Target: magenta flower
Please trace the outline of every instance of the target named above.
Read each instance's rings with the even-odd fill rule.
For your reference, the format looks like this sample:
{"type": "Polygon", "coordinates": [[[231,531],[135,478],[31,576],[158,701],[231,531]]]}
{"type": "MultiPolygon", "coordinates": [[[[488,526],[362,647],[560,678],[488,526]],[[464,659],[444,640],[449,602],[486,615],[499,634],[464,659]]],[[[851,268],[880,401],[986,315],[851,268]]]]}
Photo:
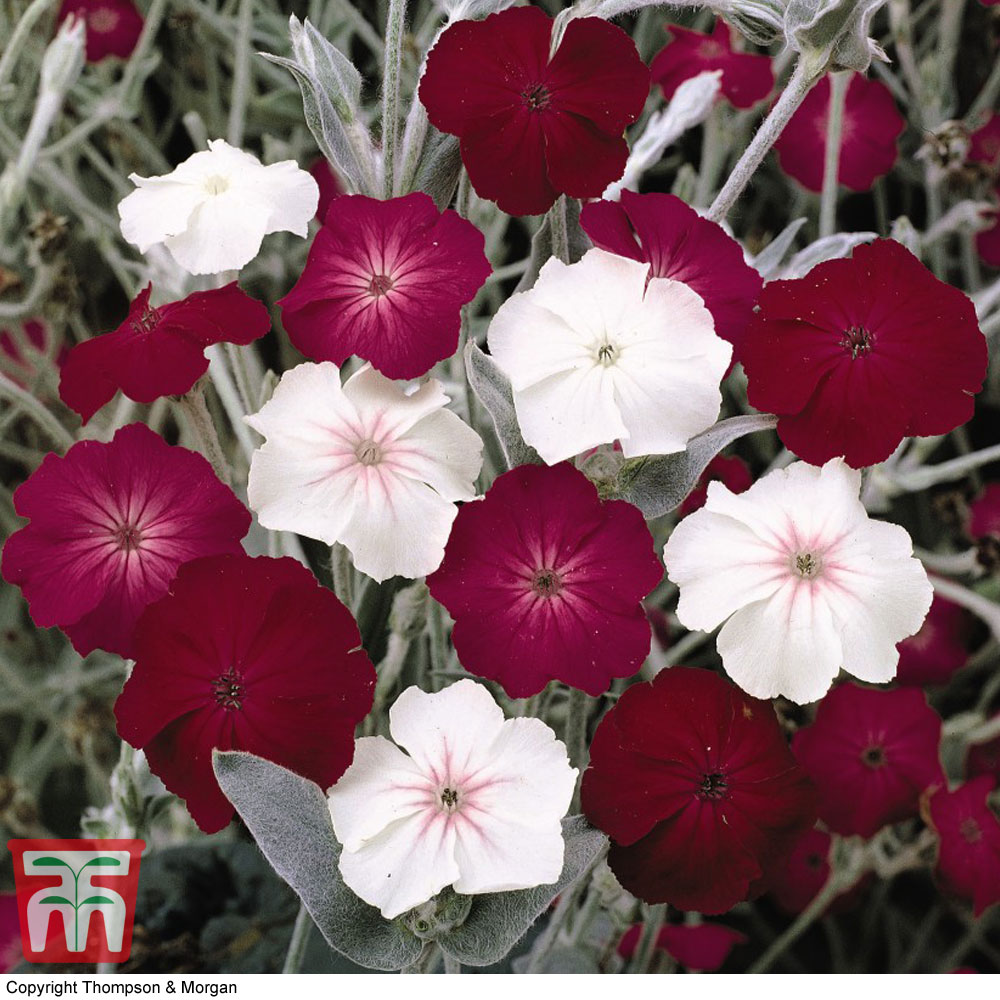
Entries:
{"type": "Polygon", "coordinates": [[[430,52],[418,92],[433,126],[460,138],[461,156],[475,191],[512,215],[536,215],[547,211],[561,193],[576,198],[598,198],[608,185],[622,177],[629,151],[622,131],[640,115],[649,92],[649,74],[632,41],[621,29],[593,16],[570,19],[555,54],[549,54],[553,20],[536,6],[513,7],[479,21],[463,20],[448,26],[430,52]]]}
{"type": "MultiPolygon", "coordinates": [[[[1000,780],[1000,736],[982,743],[969,744],[965,764],[965,772],[968,779],[982,775],[992,775],[1000,780]]],[[[992,722],[1000,721],[1000,715],[994,715],[992,722]]]]}
{"type": "Polygon", "coordinates": [[[82,656],[98,648],[132,657],[134,626],[145,607],[165,594],[179,566],[200,556],[242,552],[240,542],[252,522],[249,512],[215,476],[208,462],[200,454],[170,445],[143,424],[132,424],[118,431],[109,444],[86,440],[76,444],[62,457],[50,453],[36,471],[14,494],[15,511],[31,522],[9,538],[3,551],[2,577],[23,589],[33,621],[41,627],[60,626],[82,656]]]}
{"type": "Polygon", "coordinates": [[[722,913],[746,898],[768,864],[783,853],[816,820],[812,788],[804,771],[795,762],[771,705],[749,697],[712,671],[672,666],[660,672],[653,682],[630,686],[598,726],[591,748],[590,764],[582,783],[583,811],[591,822],[613,838],[608,861],[620,884],[639,898],[711,914],[722,913]]]}
{"type": "Polygon", "coordinates": [[[483,252],[485,238],[472,224],[450,209],[440,214],[429,196],[419,192],[384,202],[355,194],[334,199],[312,245],[305,269],[292,290],[280,301],[284,325],[294,345],[309,358],[341,365],[352,353],[362,357],[388,378],[409,379],[425,374],[435,363],[453,355],[458,345],[461,306],[471,301],[492,270],[483,252]]]}
{"type": "Polygon", "coordinates": [[[57,18],[57,24],[61,24],[71,14],[83,20],[86,26],[86,58],[88,62],[98,62],[109,56],[125,59],[130,56],[137,43],[143,27],[143,18],[132,0],[63,0],[57,18]]]}
{"type": "Polygon", "coordinates": [[[848,683],[833,689],[819,705],[814,723],[798,731],[792,745],[796,757],[809,774],[817,788],[819,817],[832,831],[847,835],[874,836],[883,826],[917,815],[920,797],[926,790],[946,784],[939,756],[941,718],[928,706],[924,692],[910,688],[879,690],[848,683]]]}
{"type": "Polygon", "coordinates": [[[18,385],[47,397],[48,393],[44,384],[39,382],[46,369],[43,359],[47,358],[58,369],[64,365],[69,353],[68,347],[53,332],[44,320],[30,317],[21,324],[20,336],[10,329],[0,329],[0,371],[5,373],[18,385]]]}
{"type": "Polygon", "coordinates": [[[940,838],[939,852],[936,873],[944,888],[958,896],[973,901],[973,913],[977,917],[987,908],[1000,900],[1000,822],[986,800],[996,782],[993,776],[985,775],[970,780],[953,792],[941,789],[930,797],[927,809],[930,822],[940,838]]]}
{"type": "Polygon", "coordinates": [[[640,602],[659,581],[663,573],[641,512],[623,501],[601,501],[592,482],[566,462],[555,466],[521,466],[497,478],[483,500],[461,506],[439,569],[426,579],[432,595],[446,607],[455,621],[453,644],[465,669],[498,682],[511,697],[527,697],[540,691],[555,678],[595,696],[606,692],[613,678],[634,675],[649,652],[652,632],[640,602]]]}
{"type": "MultiPolygon", "coordinates": [[[[888,173],[894,167],[898,154],[897,141],[905,128],[905,119],[898,110],[890,90],[880,81],[853,74],[845,98],[838,180],[840,184],[858,192],[870,190],[876,179],[888,173]]],[[[831,88],[829,76],[824,76],[811,90],[783,131],[774,146],[782,170],[810,191],[819,192],[822,188],[827,128],[831,88]]]]}
{"type": "MultiPolygon", "coordinates": [[[[714,972],[722,966],[735,946],[746,943],[748,939],[745,935],[725,925],[711,922],[703,922],[697,925],[679,924],[667,924],[660,929],[655,947],[667,953],[688,970],[698,972],[714,972]]],[[[625,932],[616,948],[621,958],[632,959],[640,942],[643,925],[635,924],[625,932]]]]}
{"type": "Polygon", "coordinates": [[[704,72],[721,70],[721,94],[736,108],[749,108],[769,95],[774,87],[774,76],[770,56],[740,52],[733,49],[731,28],[721,19],[717,18],[711,35],[669,24],[665,27],[672,39],[656,56],[650,66],[653,81],[662,87],[665,99],[669,101],[683,81],[704,72]]]}
{"type": "Polygon", "coordinates": [[[218,343],[248,344],[265,335],[271,327],[270,318],[264,305],[245,294],[235,282],[218,289],[193,293],[182,300],[154,308],[148,305],[153,286],[147,285],[131,304],[127,318],[116,330],[76,345],[70,352],[61,374],[60,395],[64,402],[81,415],[85,423],[119,391],[136,402],[148,403],[165,396],[185,394],[209,368],[204,349],[218,343]]]}
{"type": "Polygon", "coordinates": [[[168,594],[144,611],[135,633],[135,667],[114,707],[120,735],[133,746],[144,749],[152,772],[160,777],[168,789],[186,800],[189,812],[204,832],[220,831],[232,818],[235,810],[220,790],[212,770],[211,749],[248,751],[290,769],[328,789],[344,772],[353,760],[355,726],[371,708],[376,676],[351,613],[300,564],[292,559],[251,558],[241,554],[202,558],[181,567],[168,594]]]}
{"type": "Polygon", "coordinates": [[[308,171],[316,182],[319,190],[319,198],[315,217],[322,223],[333,200],[345,193],[341,180],[332,168],[328,160],[321,156],[309,166],[308,171]]]}
{"type": "Polygon", "coordinates": [[[965,665],[969,655],[966,645],[969,623],[965,610],[949,601],[936,595],[926,618],[918,633],[898,644],[900,656],[897,671],[897,681],[906,686],[942,685],[948,683],[954,673],[965,665]]]}
{"type": "Polygon", "coordinates": [[[619,202],[598,201],[583,206],[580,219],[581,225],[596,247],[634,260],[650,263],[650,278],[670,278],[685,284],[701,297],[715,322],[716,334],[735,346],[734,357],[739,360],[739,347],[763,283],[759,274],[745,262],[741,246],[717,224],[701,217],[695,210],[673,195],[652,193],[640,195],[625,189],[619,202]]]}
{"type": "Polygon", "coordinates": [[[969,516],[967,530],[973,539],[977,539],[987,536],[1000,536],[1000,482],[994,482],[986,485],[982,492],[969,506],[969,516]]]}
{"type": "Polygon", "coordinates": [[[969,147],[967,157],[970,161],[985,164],[994,171],[1000,166],[1000,114],[994,113],[980,128],[972,132],[969,137],[969,147]]]}

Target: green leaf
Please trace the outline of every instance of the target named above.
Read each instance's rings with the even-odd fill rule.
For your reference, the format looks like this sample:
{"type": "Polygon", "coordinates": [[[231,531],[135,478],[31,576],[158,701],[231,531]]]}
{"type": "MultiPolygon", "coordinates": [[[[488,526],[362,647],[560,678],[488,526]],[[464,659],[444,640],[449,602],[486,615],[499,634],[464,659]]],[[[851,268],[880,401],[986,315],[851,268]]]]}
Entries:
{"type": "Polygon", "coordinates": [[[81,906],[88,905],[101,905],[106,904],[115,905],[115,901],[105,896],[96,895],[87,898],[80,904],[81,906]]]}
{"type": "Polygon", "coordinates": [[[524,464],[542,464],[542,460],[534,449],[524,442],[517,419],[510,381],[492,358],[484,353],[471,339],[465,347],[465,362],[468,379],[476,395],[490,415],[509,469],[524,464]]]}
{"type": "Polygon", "coordinates": [[[94,866],[118,867],[122,864],[118,859],[106,856],[102,856],[91,860],[86,863],[83,868],[94,866]]]}
{"type": "Polygon", "coordinates": [[[524,890],[473,895],[469,914],[461,925],[438,939],[441,948],[467,966],[485,966],[499,961],[507,955],[554,899],[588,871],[604,853],[608,843],[606,835],[591,827],[581,815],[563,819],[563,832],[566,844],[563,870],[557,883],[524,890]]]}
{"type": "Polygon", "coordinates": [[[337,869],[341,848],[335,837],[325,795],[316,784],[279,766],[246,752],[213,752],[213,766],[222,791],[234,805],[271,865],[299,896],[330,946],[360,966],[383,971],[395,971],[415,963],[425,944],[399,922],[385,920],[377,909],[360,900],[344,883],[337,869]]]}
{"type": "Polygon", "coordinates": [[[64,904],[72,907],[73,903],[64,897],[58,896],[49,896],[40,901],[44,904],[64,904]]]}
{"type": "Polygon", "coordinates": [[[688,495],[711,460],[730,443],[747,434],[775,428],[778,417],[766,414],[728,418],[720,422],[690,440],[684,452],[663,456],[649,456],[625,462],[619,473],[618,485],[613,495],[638,507],[647,519],[658,517],[676,508],[688,495]]]}
{"type": "Polygon", "coordinates": [[[68,868],[72,871],[72,866],[62,859],[51,857],[43,857],[33,861],[33,866],[59,866],[68,868]]]}

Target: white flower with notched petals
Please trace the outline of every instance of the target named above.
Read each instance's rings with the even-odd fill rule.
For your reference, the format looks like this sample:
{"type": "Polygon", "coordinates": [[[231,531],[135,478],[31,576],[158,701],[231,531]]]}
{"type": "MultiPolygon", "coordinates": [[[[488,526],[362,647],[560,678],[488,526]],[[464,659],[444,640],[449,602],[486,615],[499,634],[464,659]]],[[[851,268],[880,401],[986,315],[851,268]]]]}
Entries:
{"type": "Polygon", "coordinates": [[[731,359],[731,346],[715,334],[714,323],[700,296],[680,281],[649,277],[649,265],[594,249],[572,266],[553,258],[545,264],[534,287],[505,301],[489,326],[488,343],[492,356],[511,381],[517,418],[525,441],[550,465],[600,445],[620,441],[625,457],[682,452],[689,439],[715,423],[721,403],[720,383],[731,359]]]}
{"type": "Polygon", "coordinates": [[[133,174],[129,177],[138,187],[118,205],[123,237],[144,253],[152,246],[163,242],[178,264],[193,275],[240,269],[256,257],[266,234],[285,230],[304,238],[317,207],[319,194],[315,180],[290,160],[265,166],[255,157],[221,140],[209,141],[209,150],[196,152],[167,175],[146,178],[133,174]]]}
{"type": "Polygon", "coordinates": [[[358,739],[353,763],[327,795],[334,829],[343,847],[339,867],[345,882],[357,895],[391,919],[432,898],[447,885],[466,895],[527,888],[556,882],[564,864],[564,842],[560,824],[572,798],[577,771],[569,765],[566,749],[549,727],[535,717],[506,720],[486,688],[471,680],[462,680],[433,695],[412,686],[402,693],[389,712],[390,733],[404,751],[383,736],[358,739]]]}
{"type": "Polygon", "coordinates": [[[681,520],[665,547],[664,560],[669,578],[681,588],[677,616],[690,629],[709,631],[725,622],[716,642],[726,671],[750,695],[764,699],[782,695],[802,705],[824,696],[841,668],[865,682],[884,683],[894,678],[898,661],[897,643],[918,631],[931,605],[932,589],[921,563],[913,556],[911,538],[901,526],[869,519],[859,497],[861,475],[838,458],[819,468],[800,462],[766,475],[745,492],[736,496],[719,482],[709,484],[705,507],[681,520]]]}
{"type": "Polygon", "coordinates": [[[340,542],[350,551],[356,568],[379,581],[398,575],[414,578],[433,572],[443,560],[444,547],[457,512],[455,502],[475,499],[474,482],[481,468],[482,440],[446,407],[449,400],[438,381],[431,379],[408,394],[403,383],[393,382],[366,365],[341,385],[339,368],[331,362],[302,364],[284,373],[269,403],[245,421],[268,440],[252,457],[248,487],[249,503],[264,528],[290,531],[331,544],[340,542]]]}

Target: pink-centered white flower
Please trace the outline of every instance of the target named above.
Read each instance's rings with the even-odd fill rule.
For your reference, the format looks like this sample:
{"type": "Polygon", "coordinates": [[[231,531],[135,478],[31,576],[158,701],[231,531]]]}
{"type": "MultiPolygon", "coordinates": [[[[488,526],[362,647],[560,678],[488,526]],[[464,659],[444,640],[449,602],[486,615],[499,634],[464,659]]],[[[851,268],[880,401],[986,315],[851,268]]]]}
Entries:
{"type": "Polygon", "coordinates": [[[411,686],[401,694],[389,712],[390,732],[397,745],[381,736],[358,739],[353,763],[327,795],[334,829],[344,848],[338,865],[345,882],[356,894],[391,919],[428,900],[447,886],[467,895],[528,888],[557,881],[564,863],[564,843],[560,822],[570,804],[578,771],[569,765],[566,749],[549,727],[535,717],[506,720],[486,688],[466,678],[433,695],[411,686]]]}
{"type": "Polygon", "coordinates": [[[265,528],[294,532],[332,545],[338,541],[350,551],[356,568],[379,581],[397,575],[414,578],[433,572],[440,564],[457,509],[454,502],[475,499],[474,483],[482,465],[482,440],[446,407],[449,400],[438,381],[431,379],[409,393],[405,384],[392,381],[366,365],[341,385],[340,369],[331,362],[302,364],[284,373],[270,401],[246,422],[268,440],[252,457],[248,486],[249,503],[265,528]]]}
{"type": "Polygon", "coordinates": [[[841,668],[865,682],[884,683],[894,678],[899,655],[895,644],[918,631],[930,607],[933,592],[921,563],[913,556],[911,538],[901,526],[869,519],[859,497],[861,474],[837,458],[819,468],[800,462],[768,474],[738,496],[718,482],[709,483],[706,506],[685,518],[674,530],[663,553],[668,575],[680,588],[677,616],[687,628],[710,631],[724,623],[716,641],[726,672],[750,695],[764,699],[782,695],[802,705],[823,697],[841,668]]]}
{"type": "Polygon", "coordinates": [[[130,178],[138,187],[118,205],[123,237],[144,253],[156,244],[164,244],[177,263],[193,275],[241,269],[258,255],[265,235],[285,230],[304,238],[317,207],[320,191],[313,177],[290,160],[264,166],[256,157],[219,139],[210,141],[208,150],[196,152],[167,175],[145,178],[133,173],[130,178]]]}
{"type": "Polygon", "coordinates": [[[488,334],[489,350],[511,382],[517,419],[525,440],[550,466],[599,445],[619,441],[625,457],[682,452],[689,439],[715,423],[721,402],[720,383],[731,360],[732,346],[716,335],[713,318],[700,296],[684,283],[672,279],[649,277],[651,265],[595,249],[571,266],[553,258],[545,264],[534,287],[507,300],[491,322],[488,334]]]}

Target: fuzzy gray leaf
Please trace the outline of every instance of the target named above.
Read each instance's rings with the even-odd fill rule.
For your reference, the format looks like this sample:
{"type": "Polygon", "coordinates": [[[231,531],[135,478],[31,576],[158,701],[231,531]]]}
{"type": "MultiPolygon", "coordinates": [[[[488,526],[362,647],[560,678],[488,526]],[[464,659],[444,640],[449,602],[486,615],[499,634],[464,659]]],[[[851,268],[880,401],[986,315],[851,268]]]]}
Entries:
{"type": "Polygon", "coordinates": [[[330,946],[360,966],[383,971],[395,971],[410,965],[421,955],[424,943],[398,922],[385,920],[377,909],[360,900],[344,883],[337,869],[341,848],[335,836],[325,797],[318,785],[273,763],[245,752],[213,752],[213,764],[221,789],[237,809],[271,866],[297,893],[330,946]]]}
{"type": "Polygon", "coordinates": [[[773,280],[780,271],[782,262],[792,246],[799,231],[806,222],[806,217],[800,217],[788,224],[752,261],[752,265],[765,281],[773,280]]]}

